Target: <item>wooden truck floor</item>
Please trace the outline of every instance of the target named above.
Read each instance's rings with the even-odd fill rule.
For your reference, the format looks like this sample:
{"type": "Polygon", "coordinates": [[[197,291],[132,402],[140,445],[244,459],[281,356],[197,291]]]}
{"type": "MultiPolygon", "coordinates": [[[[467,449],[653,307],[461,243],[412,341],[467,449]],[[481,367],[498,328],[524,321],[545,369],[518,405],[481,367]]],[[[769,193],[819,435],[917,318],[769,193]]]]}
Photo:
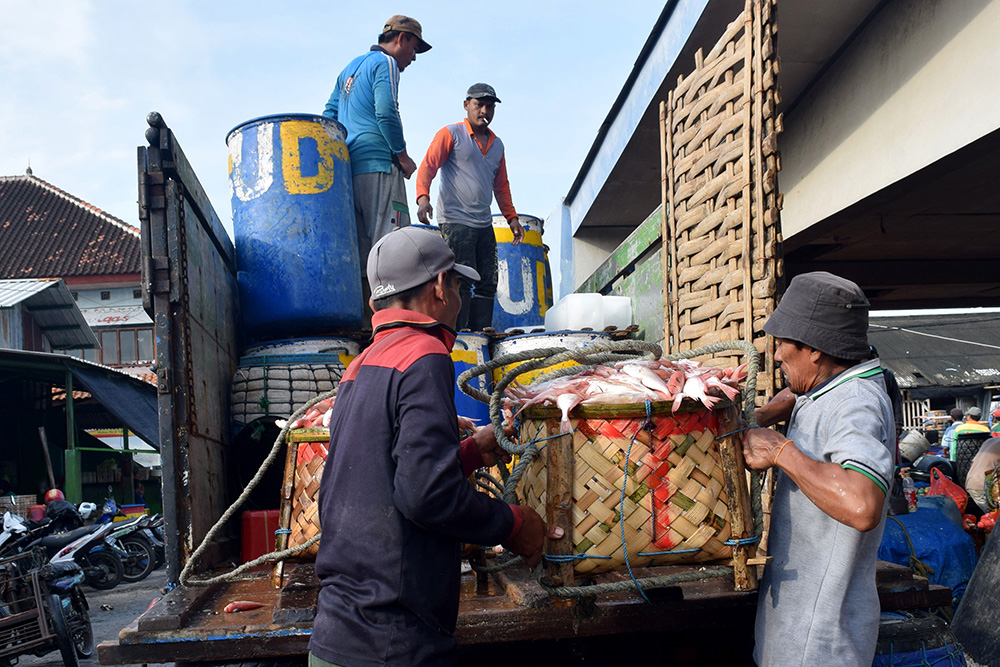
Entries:
{"type": "MultiPolygon", "coordinates": [[[[634,633],[676,632],[740,627],[751,634],[757,594],[732,591],[732,584],[720,579],[683,583],[671,588],[648,591],[648,604],[635,591],[600,596],[595,603],[553,603],[523,568],[492,579],[463,574],[456,640],[465,647],[499,648],[519,642],[563,640],[634,633]]],[[[98,650],[101,664],[120,664],[274,659],[306,655],[318,589],[311,563],[287,565],[282,589],[271,588],[267,571],[230,583],[204,588],[176,588],[120,632],[118,641],[101,643],[98,650]],[[253,610],[226,614],[223,607],[234,600],[258,601],[266,606],[253,610]]],[[[884,610],[948,606],[951,602],[951,589],[928,585],[926,579],[913,576],[907,568],[880,562],[878,572],[880,601],[884,610]]],[[[698,566],[672,566],[636,570],[636,576],[671,574],[692,570],[698,566]]],[[[623,575],[605,575],[604,582],[623,575]]]]}

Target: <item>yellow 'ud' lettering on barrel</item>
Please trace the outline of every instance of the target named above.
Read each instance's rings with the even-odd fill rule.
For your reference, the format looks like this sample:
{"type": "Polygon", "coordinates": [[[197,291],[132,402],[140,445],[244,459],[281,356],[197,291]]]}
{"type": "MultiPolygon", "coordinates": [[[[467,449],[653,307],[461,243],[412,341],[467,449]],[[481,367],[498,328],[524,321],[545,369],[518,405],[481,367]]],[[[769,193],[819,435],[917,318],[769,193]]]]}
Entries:
{"type": "Polygon", "coordinates": [[[543,317],[548,309],[548,305],[552,300],[551,293],[551,289],[546,289],[545,277],[546,275],[546,264],[540,261],[536,261],[536,275],[537,293],[539,308],[539,315],[543,317]]]}
{"type": "Polygon", "coordinates": [[[290,195],[309,194],[319,194],[330,189],[333,184],[335,175],[334,162],[330,157],[338,155],[346,162],[348,158],[346,144],[341,140],[331,137],[320,124],[304,121],[288,121],[280,125],[280,135],[282,151],[282,172],[286,190],[290,195]],[[316,174],[305,176],[302,172],[303,162],[299,144],[302,138],[315,140],[318,157],[316,174]]]}

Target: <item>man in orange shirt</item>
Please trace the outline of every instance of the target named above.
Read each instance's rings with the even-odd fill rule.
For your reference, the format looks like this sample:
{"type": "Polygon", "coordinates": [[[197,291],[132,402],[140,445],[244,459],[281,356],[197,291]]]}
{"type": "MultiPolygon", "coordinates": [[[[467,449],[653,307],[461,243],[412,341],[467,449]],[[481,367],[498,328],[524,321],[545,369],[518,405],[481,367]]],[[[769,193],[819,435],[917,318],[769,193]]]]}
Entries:
{"type": "Polygon", "coordinates": [[[475,282],[462,278],[461,285],[462,306],[456,328],[480,331],[491,325],[497,282],[497,250],[490,207],[494,196],[513,233],[513,246],[521,242],[524,232],[512,202],[507,175],[503,142],[487,127],[492,123],[496,104],[500,102],[493,87],[484,83],[476,83],[468,89],[464,105],[467,115],[462,121],[444,127],[435,136],[418,170],[417,185],[418,220],[427,225],[435,214],[429,196],[431,183],[440,170],[441,176],[437,216],[442,233],[456,256],[456,262],[473,267],[480,275],[480,280],[475,282]]]}

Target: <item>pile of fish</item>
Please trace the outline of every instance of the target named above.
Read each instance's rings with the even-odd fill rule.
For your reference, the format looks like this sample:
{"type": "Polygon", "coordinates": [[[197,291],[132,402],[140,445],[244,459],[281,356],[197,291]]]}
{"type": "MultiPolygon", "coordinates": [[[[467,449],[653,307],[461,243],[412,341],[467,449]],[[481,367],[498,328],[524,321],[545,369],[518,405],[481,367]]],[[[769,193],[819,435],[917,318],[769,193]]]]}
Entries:
{"type": "MultiPolygon", "coordinates": [[[[290,426],[290,430],[294,429],[309,428],[329,428],[334,404],[334,397],[332,397],[318,402],[308,410],[304,416],[294,421],[290,426]]],[[[283,424],[281,422],[277,422],[280,428],[283,424]]]]}
{"type": "Polygon", "coordinates": [[[738,386],[747,376],[745,364],[735,368],[723,368],[702,367],[699,362],[691,360],[666,361],[637,359],[617,363],[614,367],[600,366],[582,371],[578,374],[526,385],[511,384],[505,391],[507,399],[505,404],[516,416],[529,405],[544,404],[558,406],[562,413],[562,432],[570,432],[569,412],[578,405],[587,404],[672,402],[672,411],[678,410],[685,398],[697,401],[711,410],[722,398],[734,399],[739,392],[738,386]]]}

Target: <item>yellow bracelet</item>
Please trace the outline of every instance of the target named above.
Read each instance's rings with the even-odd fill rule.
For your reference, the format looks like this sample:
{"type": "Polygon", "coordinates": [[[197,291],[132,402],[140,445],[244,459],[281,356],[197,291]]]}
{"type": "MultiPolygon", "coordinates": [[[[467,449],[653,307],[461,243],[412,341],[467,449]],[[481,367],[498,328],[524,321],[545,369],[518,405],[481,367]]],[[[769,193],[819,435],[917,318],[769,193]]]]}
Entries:
{"type": "Polygon", "coordinates": [[[792,440],[788,439],[781,446],[778,451],[773,460],[773,465],[777,467],[777,461],[782,451],[787,444],[792,443],[792,440]]]}

